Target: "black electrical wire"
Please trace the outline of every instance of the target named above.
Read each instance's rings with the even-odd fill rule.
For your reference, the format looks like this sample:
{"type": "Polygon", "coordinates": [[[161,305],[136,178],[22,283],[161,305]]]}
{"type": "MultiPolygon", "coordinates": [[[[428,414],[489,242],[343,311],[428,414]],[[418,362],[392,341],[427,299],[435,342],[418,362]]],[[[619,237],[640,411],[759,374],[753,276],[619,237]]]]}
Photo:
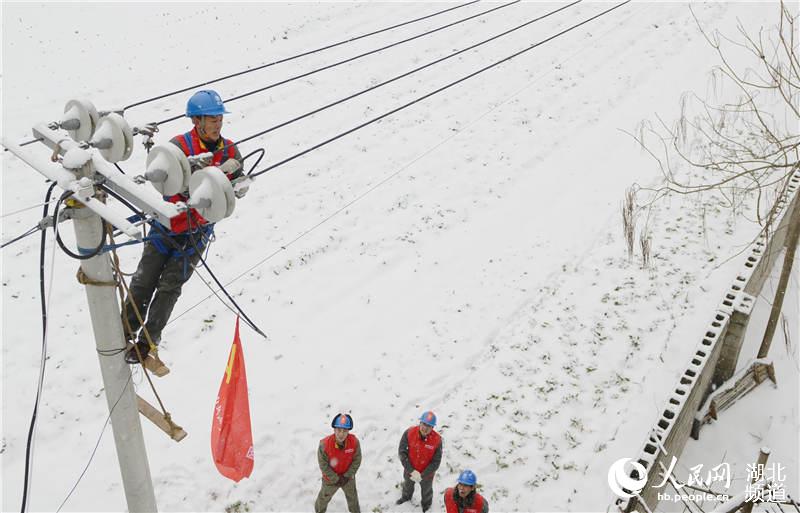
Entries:
{"type": "Polygon", "coordinates": [[[348,130],[321,142],[296,154],[282,160],[250,175],[252,177],[256,177],[296,159],[354,132],[424,100],[493,68],[508,61],[560,36],[613,11],[631,2],[633,0],[627,0],[611,8],[607,9],[552,36],[533,44],[526,48],[488,65],[478,70],[445,85],[412,101],[356,126],[348,130]]]}
{"type": "MultiPolygon", "coordinates": [[[[215,282],[235,307],[247,325],[264,338],[268,338],[264,332],[251,320],[244,311],[232,297],[212,271],[203,257],[192,232],[191,217],[187,211],[188,230],[187,234],[204,267],[215,282]]],[[[99,186],[110,195],[121,202],[144,219],[145,214],[105,185],[99,186]]],[[[157,224],[153,225],[164,237],[173,248],[179,250],[183,249],[157,224]]],[[[257,150],[250,154],[256,153],[257,150]]]]}
{"type": "Polygon", "coordinates": [[[20,235],[0,245],[0,249],[2,249],[34,233],[39,230],[39,226],[35,225],[27,231],[20,235]]]}
{"type": "Polygon", "coordinates": [[[253,172],[258,165],[266,154],[266,150],[263,148],[258,148],[248,154],[241,159],[243,163],[250,157],[259,152],[260,154],[253,165],[252,164],[250,171],[246,174],[248,175],[253,172]]]}
{"type": "MultiPolygon", "coordinates": [[[[26,447],[21,513],[27,512],[28,495],[30,484],[31,461],[33,441],[33,436],[36,424],[44,377],[46,361],[47,312],[47,306],[45,290],[45,262],[46,230],[42,230],[40,242],[39,276],[40,286],[40,297],[42,324],[42,352],[40,362],[40,372],[36,396],[27,438],[26,447]]],[[[43,219],[47,219],[50,199],[57,182],[53,182],[46,192],[43,210],[43,219]]]]}
{"type": "Polygon", "coordinates": [[[464,48],[441,58],[435,60],[353,94],[335,101],[291,119],[257,133],[244,138],[234,143],[236,145],[246,142],[298,121],[345,102],[376,89],[406,77],[410,75],[474,49],[509,34],[550,16],[575,5],[584,0],[576,0],[576,1],[542,15],[489,38],[464,48]]]}
{"type": "Polygon", "coordinates": [[[139,101],[124,107],[123,110],[125,110],[197,88],[249,73],[316,53],[365,38],[374,35],[430,18],[458,9],[471,5],[480,0],[474,0],[467,3],[458,5],[424,16],[396,24],[391,26],[334,43],[312,50],[301,53],[269,63],[197,84],[154,97],[139,101]]]}
{"type": "MultiPolygon", "coordinates": [[[[101,228],[101,237],[98,246],[89,253],[85,254],[74,253],[68,248],[66,246],[61,239],[58,227],[58,214],[61,203],[67,198],[73,194],[73,191],[65,191],[58,200],[55,205],[53,219],[54,217],[54,228],[56,239],[59,246],[66,254],[72,258],[80,260],[87,260],[92,258],[100,253],[105,245],[106,233],[104,226],[101,228]]],[[[105,221],[100,220],[104,225],[105,221]]]]}
{"type": "MultiPolygon", "coordinates": [[[[522,0],[516,0],[481,12],[416,35],[360,54],[289,78],[223,100],[226,104],[273,88],[321,72],[391,48],[420,38],[473,19],[510,6],[518,3],[522,0]]],[[[155,123],[158,126],[180,119],[186,116],[180,114],[155,123]]]]}
{"type": "Polygon", "coordinates": [[[99,187],[105,192],[117,200],[133,212],[139,215],[144,219],[146,219],[146,214],[135,206],[122,196],[117,193],[111,188],[104,184],[100,184],[99,187]]]}
{"type": "Polygon", "coordinates": [[[92,462],[101,441],[106,428],[111,419],[113,412],[124,395],[127,388],[131,382],[132,378],[132,374],[129,374],[128,379],[119,396],[116,400],[111,408],[102,428],[100,434],[88,460],[83,470],[77,479],[73,486],[55,512],[59,513],[74,492],[77,487],[82,480],[85,474],[92,462]]]}
{"type": "Polygon", "coordinates": [[[202,255],[202,250],[198,246],[192,230],[191,213],[187,211],[188,232],[188,236],[201,262],[212,278],[220,289],[231,302],[239,313],[244,319],[245,323],[253,330],[266,339],[267,335],[252,321],[228,292],[210,268],[202,255]]]}

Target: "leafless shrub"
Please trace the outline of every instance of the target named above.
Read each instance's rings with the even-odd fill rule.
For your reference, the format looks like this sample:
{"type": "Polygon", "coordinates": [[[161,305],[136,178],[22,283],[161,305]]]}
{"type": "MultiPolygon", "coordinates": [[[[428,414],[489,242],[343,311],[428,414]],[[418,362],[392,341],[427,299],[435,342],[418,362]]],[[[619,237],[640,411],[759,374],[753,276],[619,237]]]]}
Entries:
{"type": "Polygon", "coordinates": [[[646,228],[641,231],[639,237],[640,246],[642,263],[642,268],[647,270],[650,266],[651,260],[651,235],[646,228]]]}
{"type": "Polygon", "coordinates": [[[628,259],[631,260],[633,256],[635,240],[636,216],[636,210],[635,201],[636,193],[634,187],[629,187],[626,191],[621,207],[623,234],[626,245],[628,259]]]}

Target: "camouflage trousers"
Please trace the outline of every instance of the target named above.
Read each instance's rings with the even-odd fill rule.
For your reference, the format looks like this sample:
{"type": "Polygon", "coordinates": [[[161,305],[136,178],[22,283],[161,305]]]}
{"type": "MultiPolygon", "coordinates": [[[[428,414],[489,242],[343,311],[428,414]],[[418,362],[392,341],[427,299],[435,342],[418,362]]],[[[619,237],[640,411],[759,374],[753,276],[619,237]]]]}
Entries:
{"type": "Polygon", "coordinates": [[[352,477],[346,484],[341,487],[335,484],[328,483],[323,480],[319,494],[314,505],[315,513],[325,513],[328,505],[334,494],[341,488],[344,492],[347,503],[349,513],[360,513],[360,507],[359,503],[355,477],[352,477]]]}
{"type": "MultiPolygon", "coordinates": [[[[183,284],[187,282],[193,272],[193,266],[200,261],[200,254],[195,252],[187,257],[177,257],[161,253],[151,242],[146,242],[137,269],[130,282],[130,292],[125,301],[123,324],[130,340],[134,340],[141,324],[132,305],[135,304],[145,321],[145,327],[154,343],[159,344],[162,331],[168,322],[174,307],[181,294],[183,284]]],[[[140,341],[147,341],[142,332],[138,337],[140,341]]]]}

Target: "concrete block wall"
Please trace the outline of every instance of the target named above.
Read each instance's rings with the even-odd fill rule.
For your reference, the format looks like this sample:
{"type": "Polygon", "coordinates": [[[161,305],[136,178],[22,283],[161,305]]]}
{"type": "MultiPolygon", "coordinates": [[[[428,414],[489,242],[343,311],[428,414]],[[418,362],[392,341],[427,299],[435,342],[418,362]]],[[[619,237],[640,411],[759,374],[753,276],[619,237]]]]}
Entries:
{"type": "MultiPolygon", "coordinates": [[[[792,210],[800,201],[800,171],[794,173],[789,182],[786,193],[778,202],[777,227],[770,237],[762,235],[756,240],[731,286],[723,303],[750,302],[744,308],[734,309],[732,315],[731,326],[723,343],[722,355],[715,371],[713,382],[717,386],[733,377],[749,319],[749,312],[752,307],[752,299],[760,294],[766,279],[770,274],[775,263],[786,243],[789,222],[792,210]]],[[[746,355],[751,358],[757,355],[746,355]]]]}
{"type": "MultiPolygon", "coordinates": [[[[647,474],[647,481],[640,497],[652,509],[656,502],[657,493],[663,490],[652,487],[661,481],[661,465],[668,469],[673,455],[679,456],[689,437],[693,426],[694,413],[701,406],[713,374],[704,370],[713,369],[719,356],[722,345],[718,342],[725,336],[729,323],[729,314],[717,311],[708,326],[689,363],[669,397],[667,403],[644,445],[636,461],[644,467],[647,474]]],[[[621,501],[617,504],[622,510],[628,512],[636,511],[647,512],[635,497],[626,502],[621,501]]],[[[634,470],[630,476],[638,480],[642,477],[634,470]]]]}
{"type": "MultiPolygon", "coordinates": [[[[645,468],[647,479],[639,497],[618,500],[615,505],[622,511],[647,513],[656,507],[658,489],[652,487],[663,480],[661,464],[667,469],[673,456],[679,458],[690,435],[695,414],[712,390],[712,384],[718,385],[731,377],[735,371],[753,305],[785,244],[790,214],[800,200],[800,171],[796,171],[791,178],[786,193],[778,202],[779,209],[777,227],[770,237],[762,235],[753,244],[742,267],[726,292],[703,337],[684,372],[669,397],[665,407],[635,460],[645,468]]],[[[635,470],[629,475],[635,479],[642,479],[635,470]]]]}

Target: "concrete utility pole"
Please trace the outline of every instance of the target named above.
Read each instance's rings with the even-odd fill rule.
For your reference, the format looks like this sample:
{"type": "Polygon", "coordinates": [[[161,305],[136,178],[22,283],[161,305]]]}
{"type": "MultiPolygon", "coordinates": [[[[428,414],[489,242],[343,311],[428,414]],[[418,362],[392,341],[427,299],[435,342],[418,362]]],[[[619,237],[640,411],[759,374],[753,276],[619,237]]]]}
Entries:
{"type": "MultiPolygon", "coordinates": [[[[115,287],[107,285],[86,284],[85,287],[107,401],[111,416],[111,422],[121,474],[129,511],[133,513],[144,512],[156,512],[157,508],[138,410],[136,396],[131,379],[131,371],[118,349],[126,347],[115,287]]],[[[75,208],[72,216],[78,248],[96,248],[102,236],[103,224],[99,216],[87,208],[75,208]]],[[[109,254],[105,253],[81,261],[81,268],[89,283],[113,283],[114,279],[109,254]]],[[[78,178],[93,176],[94,170],[90,160],[79,171],[78,178]]]]}
{"type": "MultiPolygon", "coordinates": [[[[102,253],[89,259],[81,260],[81,269],[84,275],[85,287],[107,401],[128,511],[132,513],[156,512],[157,508],[130,368],[125,362],[121,350],[125,345],[120,310],[117,299],[109,253],[102,253]]],[[[95,198],[94,178],[95,170],[90,153],[71,141],[60,137],[54,132],[43,128],[37,133],[46,145],[64,155],[64,168],[56,167],[50,162],[25,152],[17,145],[4,140],[3,145],[33,168],[63,187],[74,191],[78,201],[72,211],[78,249],[88,251],[97,247],[103,233],[103,223],[96,211],[108,208],[95,198]],[[89,203],[93,208],[86,208],[80,203],[89,203]]]]}
{"type": "MultiPolygon", "coordinates": [[[[79,252],[90,256],[103,238],[104,220],[132,238],[142,240],[140,230],[127,219],[129,212],[106,204],[97,194],[96,185],[102,183],[142,211],[147,220],[155,220],[167,226],[182,212],[176,205],[162,198],[186,190],[192,197],[187,204],[195,207],[211,223],[232,215],[235,204],[235,192],[220,168],[206,168],[190,176],[190,164],[185,155],[171,143],[153,148],[144,177],[157,187],[145,186],[141,181],[132,179],[111,164],[129,158],[133,149],[133,130],[119,113],[108,112],[100,116],[89,100],[69,100],[62,121],[33,126],[33,136],[54,151],[49,160],[24,151],[20,146],[3,138],[2,144],[15,155],[66,191],[71,191],[72,215],[79,252]]],[[[124,360],[125,340],[110,257],[106,251],[81,261],[81,281],[85,287],[128,510],[132,513],[156,512],[157,508],[139,416],[138,402],[131,380],[131,370],[124,360]]],[[[172,439],[182,439],[170,431],[172,439]]]]}

